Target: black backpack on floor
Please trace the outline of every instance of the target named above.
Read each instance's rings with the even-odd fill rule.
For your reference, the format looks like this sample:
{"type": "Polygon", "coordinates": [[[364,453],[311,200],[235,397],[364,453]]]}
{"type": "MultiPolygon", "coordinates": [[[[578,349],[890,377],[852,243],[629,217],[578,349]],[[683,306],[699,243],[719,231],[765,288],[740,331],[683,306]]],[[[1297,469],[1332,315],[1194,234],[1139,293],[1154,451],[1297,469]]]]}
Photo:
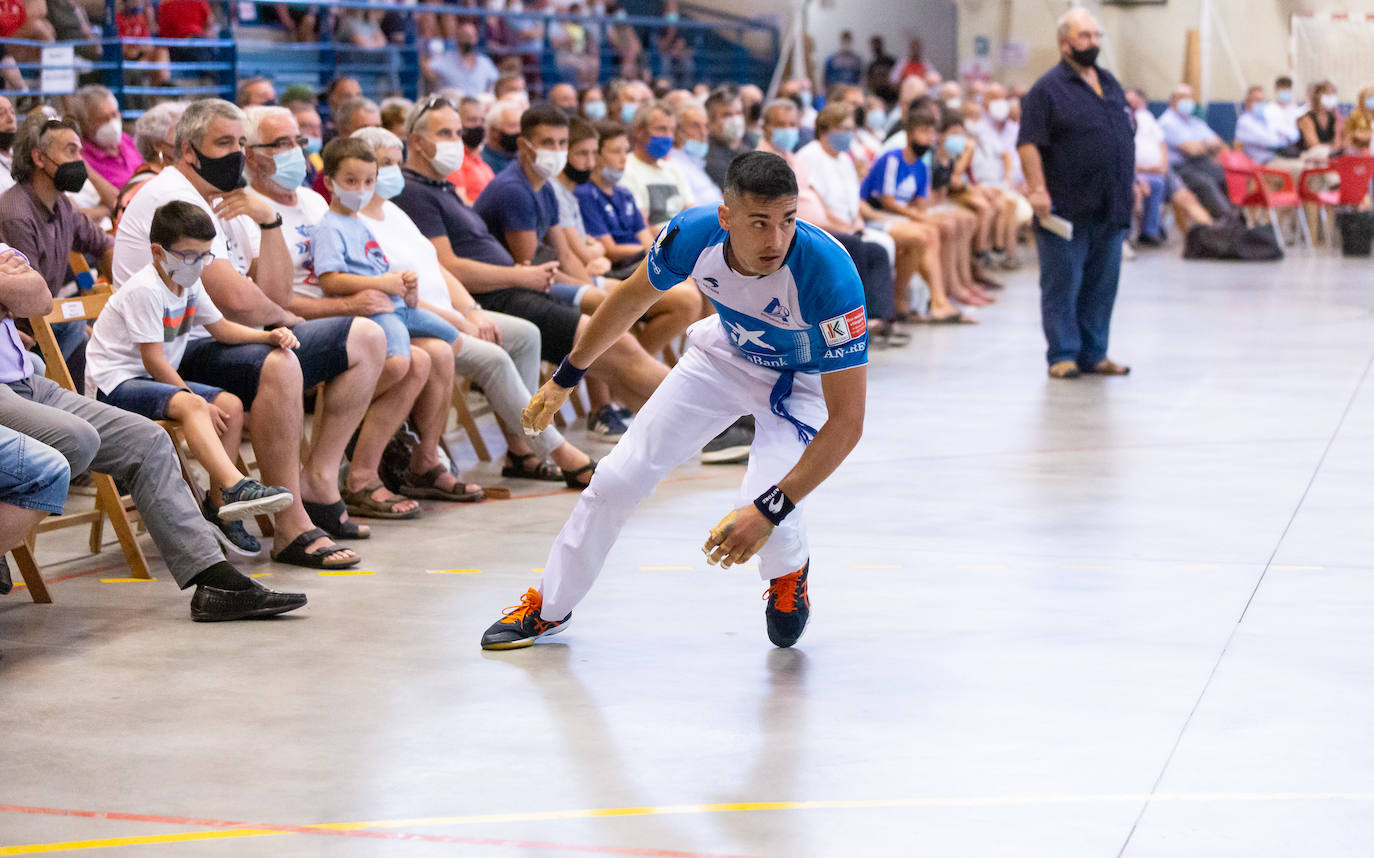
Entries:
{"type": "Polygon", "coordinates": [[[1238,220],[1229,219],[1210,226],[1198,225],[1191,228],[1187,234],[1183,257],[1187,259],[1270,261],[1283,258],[1284,253],[1275,237],[1274,231],[1269,225],[1248,228],[1238,220]]]}

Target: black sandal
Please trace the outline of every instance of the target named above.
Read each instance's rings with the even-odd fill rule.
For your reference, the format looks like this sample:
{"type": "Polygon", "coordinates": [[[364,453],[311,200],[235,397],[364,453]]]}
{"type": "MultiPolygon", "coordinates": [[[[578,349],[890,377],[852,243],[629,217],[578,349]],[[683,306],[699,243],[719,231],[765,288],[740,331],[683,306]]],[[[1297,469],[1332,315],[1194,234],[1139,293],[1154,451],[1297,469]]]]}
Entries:
{"type": "Polygon", "coordinates": [[[327,538],[329,534],[318,528],[313,528],[302,533],[281,551],[272,555],[272,561],[313,569],[326,570],[345,569],[355,566],[361,562],[361,558],[341,563],[329,563],[325,558],[351,550],[335,545],[331,547],[321,547],[312,552],[306,552],[306,546],[322,538],[327,538]]]}
{"type": "Polygon", "coordinates": [[[351,519],[346,520],[342,517],[347,513],[346,505],[342,499],[329,504],[302,501],[305,510],[312,523],[335,539],[361,540],[370,538],[370,533],[363,533],[359,525],[351,519]]]}
{"type": "Polygon", "coordinates": [[[502,469],[502,478],[514,478],[558,482],[564,480],[564,473],[556,466],[549,462],[543,461],[535,454],[527,454],[519,457],[507,451],[506,457],[507,465],[502,469]],[[534,460],[536,464],[533,468],[529,464],[530,460],[534,460]]]}
{"type": "Polygon", "coordinates": [[[574,471],[563,471],[563,479],[567,487],[571,489],[582,490],[586,488],[591,484],[590,475],[594,474],[597,464],[597,460],[591,460],[588,464],[574,471]],[[587,482],[583,483],[580,479],[584,474],[589,475],[587,482]]]}

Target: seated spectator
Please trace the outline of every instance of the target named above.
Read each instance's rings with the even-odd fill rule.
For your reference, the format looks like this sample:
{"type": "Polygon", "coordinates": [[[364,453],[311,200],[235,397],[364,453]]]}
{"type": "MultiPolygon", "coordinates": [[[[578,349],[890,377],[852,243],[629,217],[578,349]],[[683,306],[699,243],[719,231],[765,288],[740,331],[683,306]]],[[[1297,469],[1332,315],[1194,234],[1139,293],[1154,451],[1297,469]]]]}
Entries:
{"type": "MultiPolygon", "coordinates": [[[[798,106],[800,113],[800,122],[799,129],[813,129],[817,112],[814,106],[814,96],[810,79],[803,77],[799,77],[786,82],[779,90],[779,96],[794,101],[798,106]]],[[[801,142],[809,142],[808,139],[801,142]]]]}
{"type": "Polygon", "coordinates": [[[522,110],[529,107],[530,101],[527,82],[522,73],[516,71],[502,74],[493,86],[493,95],[496,101],[510,100],[519,104],[522,110]]]}
{"type": "Polygon", "coordinates": [[[742,100],[735,90],[718,86],[707,98],[704,106],[707,112],[709,143],[704,169],[710,179],[718,188],[723,187],[728,166],[739,155],[751,150],[753,146],[744,143],[746,125],[742,100]]]}
{"type": "Polygon", "coordinates": [[[82,156],[91,172],[91,178],[100,194],[101,202],[112,209],[117,191],[126,183],[143,160],[132,138],[123,131],[120,108],[112,92],[104,86],[89,85],[78,89],[71,102],[72,114],[78,124],[82,140],[82,156]]]}
{"type": "Polygon", "coordinates": [[[1306,153],[1320,146],[1327,146],[1329,151],[1335,151],[1343,148],[1344,142],[1338,109],[1339,101],[1335,85],[1328,81],[1322,81],[1312,87],[1308,111],[1296,121],[1301,137],[1301,146],[1306,153]]]}
{"type": "Polygon", "coordinates": [[[633,146],[621,183],[634,195],[636,203],[645,215],[651,230],[656,233],[680,212],[694,204],[686,180],[678,170],[665,160],[673,145],[676,123],[673,113],[662,103],[656,102],[640,108],[635,115],[631,133],[633,146]]]}
{"type": "MultiPolygon", "coordinates": [[[[580,117],[570,119],[567,165],[550,183],[558,202],[558,220],[566,234],[571,247],[593,278],[601,277],[610,271],[611,263],[602,244],[588,235],[576,195],[576,189],[590,181],[598,148],[598,137],[594,126],[580,117]]],[[[579,305],[585,312],[587,307],[579,305]]]]}
{"type": "Polygon", "coordinates": [[[1307,104],[1298,103],[1294,97],[1293,82],[1291,78],[1285,75],[1276,78],[1273,101],[1265,106],[1265,119],[1270,128],[1283,136],[1287,143],[1297,143],[1303,139],[1297,125],[1298,120],[1307,110],[1307,104]]]}
{"type": "Polygon", "coordinates": [[[327,85],[325,91],[325,99],[329,114],[326,118],[323,137],[324,143],[338,135],[337,121],[339,108],[346,102],[362,98],[363,94],[361,86],[357,79],[347,76],[342,76],[332,79],[327,85]]]}
{"type": "MultiPolygon", "coordinates": [[[[166,39],[203,39],[211,36],[214,17],[208,0],[162,0],[156,5],[158,37],[166,39]]],[[[169,49],[170,58],[177,62],[202,62],[212,59],[212,54],[204,48],[174,46],[169,49]]]]}
{"type": "MultiPolygon", "coordinates": [[[[411,130],[406,144],[405,189],[394,200],[436,248],[441,265],[459,280],[486,310],[507,313],[532,321],[540,328],[543,359],[557,364],[570,352],[576,333],[587,321],[575,308],[559,304],[546,293],[554,279],[556,264],[516,266],[509,252],[488,230],[484,221],[458,197],[444,177],[448,171],[436,163],[441,145],[461,142],[462,120],[448,101],[431,99],[418,106],[409,123],[411,130]]],[[[666,367],[652,358],[627,334],[590,368],[589,376],[607,382],[617,400],[634,408],[642,405],[666,374],[666,367]]]]}
{"type": "Polygon", "coordinates": [[[254,329],[225,320],[205,294],[198,275],[210,256],[215,229],[210,217],[194,205],[174,200],[156,211],[150,234],[154,261],[128,279],[106,305],[93,327],[87,356],[86,385],[96,399],[153,420],[177,420],[193,456],[206,469],[211,485],[203,506],[206,518],[220,527],[228,538],[243,551],[256,554],[262,547],[241,525],[244,519],[273,513],[291,504],[292,494],[282,487],[266,486],[240,472],[235,462],[242,442],[243,404],[234,394],[212,386],[185,381],[177,374],[190,332],[201,325],[216,342],[235,344],[257,343],[287,350],[300,345],[288,328],[254,329]]]}
{"type": "Polygon", "coordinates": [[[958,199],[960,192],[967,193],[967,172],[971,157],[962,120],[957,113],[950,112],[941,124],[937,145],[932,153],[930,168],[930,186],[932,205],[928,211],[930,217],[943,228],[942,242],[947,254],[947,268],[957,272],[959,289],[951,292],[951,297],[963,303],[984,306],[994,301],[984,288],[1001,288],[1001,284],[989,279],[973,262],[975,253],[989,250],[988,244],[980,244],[980,231],[988,225],[980,223],[982,213],[991,215],[991,207],[982,199],[958,199]]]}
{"type": "MultiPolygon", "coordinates": [[[[762,90],[758,86],[751,84],[739,86],[738,90],[746,126],[746,130],[741,142],[749,152],[758,144],[761,135],[762,111],[764,98],[762,90]]],[[[724,187],[723,178],[716,182],[724,187]]],[[[712,172],[712,177],[715,181],[716,177],[712,172]]]]}
{"type": "Polygon", "coordinates": [[[841,31],[839,49],[826,59],[823,75],[823,84],[827,90],[837,84],[859,85],[864,70],[862,60],[853,49],[853,34],[848,30],[841,31]]]}
{"type": "Polygon", "coordinates": [[[63,513],[70,480],[70,467],[62,454],[42,442],[4,426],[0,426],[0,460],[7,464],[0,472],[0,596],[13,591],[13,581],[4,553],[24,544],[32,530],[50,515],[63,513]]]}
{"type": "Polygon", "coordinates": [[[888,125],[888,117],[885,103],[878,96],[868,96],[863,99],[861,117],[856,128],[853,155],[861,178],[866,175],[873,162],[884,149],[883,141],[888,125]]]}
{"type": "Polygon", "coordinates": [[[289,489],[296,501],[275,516],[273,560],[314,569],[356,565],[359,559],[352,550],[342,549],[315,527],[302,504],[306,499],[325,505],[338,500],[337,476],[343,449],[365,410],[382,361],[383,338],[376,326],[364,320],[332,319],[305,321],[284,308],[291,295],[291,253],[280,228],[283,221],[266,201],[242,188],[245,153],[244,112],[226,101],[208,99],[191,103],[175,127],[176,162],[145,183],[124,214],[115,241],[113,280],[117,288],[151,261],[150,223],[156,210],[174,199],[194,204],[210,215],[216,226],[215,257],[201,273],[206,292],[224,317],[251,327],[289,326],[302,345],[293,352],[260,345],[222,345],[203,337],[190,340],[180,368],[182,378],[222,388],[238,396],[249,413],[250,436],[264,482],[289,489]],[[311,451],[310,467],[302,471],[300,460],[304,387],[326,382],[325,407],[317,408],[316,420],[325,422],[311,451]]]}
{"type": "Polygon", "coordinates": [[[667,162],[677,168],[686,180],[690,196],[699,205],[723,201],[721,188],[710,178],[705,169],[710,147],[707,111],[694,102],[688,102],[677,110],[677,129],[676,144],[669,154],[667,162]]]}
{"type": "Polygon", "coordinates": [[[417,271],[420,306],[439,315],[461,332],[453,347],[455,373],[466,376],[479,385],[498,416],[509,448],[503,477],[561,481],[573,488],[584,488],[589,482],[596,464],[584,453],[569,443],[552,427],[528,439],[521,428],[520,414],[538,385],[540,358],[539,331],[531,322],[504,314],[486,313],[454,276],[440,266],[434,245],[425,239],[408,216],[390,201],[404,186],[402,145],[400,139],[381,130],[363,129],[354,136],[372,146],[380,164],[377,194],[359,213],[393,265],[417,271]]]}
{"type": "Polygon", "coordinates": [[[578,98],[576,89],[572,84],[564,82],[556,84],[550,88],[548,95],[548,102],[562,111],[570,117],[576,114],[578,106],[578,98]]]}
{"type": "MultiPolygon", "coordinates": [[[[21,254],[0,246],[0,304],[10,313],[0,324],[0,425],[54,448],[67,460],[70,473],[81,473],[91,468],[114,477],[129,493],[168,570],[180,588],[197,587],[191,602],[192,619],[202,621],[235,620],[263,617],[297,609],[306,603],[305,595],[274,592],[245,575],[226,561],[218,540],[223,536],[203,519],[184,479],[168,433],[147,419],[66,390],[45,377],[33,373],[12,318],[46,315],[52,309],[52,297],[44,278],[28,266],[21,254]]],[[[60,508],[54,493],[48,499],[48,506],[60,508]]]]}
{"type": "MultiPolygon", "coordinates": [[[[364,127],[381,127],[380,107],[370,99],[360,97],[341,102],[334,112],[335,125],[337,137],[347,137],[357,130],[364,127]]],[[[324,197],[326,201],[331,201],[331,195],[325,182],[322,170],[317,172],[311,186],[312,190],[324,197]]]]}
{"type": "Polygon", "coordinates": [[[929,308],[917,318],[934,323],[966,323],[973,321],[951,303],[950,297],[959,292],[957,273],[949,270],[942,245],[948,238],[924,211],[929,205],[929,172],[923,159],[930,151],[936,139],[936,121],[933,114],[919,110],[907,115],[904,132],[910,143],[901,149],[887,151],[878,158],[860,186],[860,197],[888,228],[897,244],[895,287],[896,319],[913,318],[908,283],[918,271],[930,289],[929,308]]]}
{"type": "Polygon", "coordinates": [[[485,144],[481,151],[481,158],[492,170],[493,175],[500,173],[515,160],[520,131],[521,117],[525,108],[516,101],[506,100],[498,100],[488,111],[486,117],[486,135],[485,144]]]}
{"type": "Polygon", "coordinates": [[[444,163],[459,163],[458,167],[447,172],[447,180],[454,184],[458,192],[465,202],[471,205],[495,176],[495,172],[487,162],[484,153],[487,108],[483,102],[475,98],[465,97],[455,102],[449,98],[450,103],[457,103],[462,123],[462,147],[445,147],[443,154],[444,163]]]}
{"type": "Polygon", "coordinates": [[[579,92],[579,111],[582,117],[592,122],[597,122],[607,118],[607,107],[602,90],[599,86],[591,86],[579,92]]]}
{"type": "Polygon", "coordinates": [[[17,118],[12,102],[6,96],[0,96],[0,194],[14,186],[14,180],[11,174],[12,164],[12,150],[17,130],[17,118]]]}
{"type": "Polygon", "coordinates": [[[282,92],[279,104],[294,112],[304,108],[316,109],[318,105],[318,99],[312,87],[306,84],[296,83],[289,86],[282,92]]]}
{"type": "Polygon", "coordinates": [[[587,183],[579,185],[575,192],[581,218],[589,237],[599,242],[613,265],[612,275],[623,279],[642,263],[654,239],[631,192],[619,184],[624,174],[630,148],[626,129],[618,123],[603,122],[596,125],[597,139],[595,159],[587,183]]]}
{"type": "Polygon", "coordinates": [[[1221,218],[1231,213],[1231,207],[1227,193],[1224,173],[1216,157],[1225,144],[1201,117],[1194,115],[1197,105],[1187,84],[1180,84],[1171,95],[1169,107],[1159,119],[1159,124],[1168,145],[1171,168],[1214,218],[1221,218]]]}
{"type": "MultiPolygon", "coordinates": [[[[66,193],[83,185],[86,167],[81,157],[81,142],[72,120],[51,120],[38,113],[27,118],[15,142],[15,162],[11,172],[17,183],[0,197],[0,241],[25,255],[30,267],[43,277],[55,297],[68,281],[69,254],[74,251],[99,259],[101,269],[108,272],[114,241],[73,206],[66,193]]],[[[54,334],[75,380],[84,378],[83,348],[87,335],[84,321],[53,324],[54,334]]]]}
{"type": "Polygon", "coordinates": [[[649,87],[639,80],[612,80],[605,87],[608,116],[628,126],[641,106],[650,103],[654,100],[653,94],[649,87]]]}
{"type": "Polygon", "coordinates": [[[334,35],[336,41],[351,47],[369,51],[385,48],[389,42],[380,24],[381,16],[376,10],[346,9],[338,13],[334,35]]]}
{"type": "MultiPolygon", "coordinates": [[[[146,4],[141,0],[118,0],[115,16],[116,30],[121,40],[149,39],[155,31],[154,8],[152,4],[146,4]]],[[[123,49],[124,60],[134,62],[169,63],[170,57],[167,47],[144,44],[132,44],[125,42],[123,49]]],[[[158,69],[149,73],[154,84],[167,84],[170,80],[170,69],[158,69]]]]}
{"type": "Polygon", "coordinates": [[[236,104],[242,108],[254,106],[275,106],[277,102],[277,95],[271,79],[263,76],[253,76],[241,80],[238,86],[236,94],[236,104]]]}
{"type": "Polygon", "coordinates": [[[464,21],[458,25],[456,36],[457,52],[445,52],[424,57],[421,63],[421,73],[426,86],[431,90],[451,88],[469,97],[490,92],[500,75],[495,65],[488,55],[477,49],[478,35],[476,24],[471,21],[464,21]]]}
{"type": "Polygon", "coordinates": [[[1126,92],[1126,99],[1133,111],[1136,125],[1135,150],[1137,189],[1144,207],[1141,230],[1136,242],[1146,247],[1160,246],[1165,239],[1162,223],[1162,210],[1165,203],[1172,206],[1179,229],[1185,236],[1193,224],[1211,225],[1213,221],[1209,213],[1169,168],[1169,153],[1163,130],[1149,109],[1145,93],[1137,88],[1126,92]]]}
{"type": "Polygon", "coordinates": [[[1266,164],[1275,159],[1289,143],[1284,136],[1270,127],[1265,118],[1265,114],[1267,103],[1263,88],[1258,86],[1252,86],[1247,91],[1235,129],[1235,139],[1241,146],[1243,152],[1257,164],[1266,164]]]}
{"type": "Polygon", "coordinates": [[[398,133],[404,133],[404,124],[410,112],[414,106],[414,102],[406,98],[398,96],[392,96],[383,100],[381,104],[381,126],[394,134],[398,133]]]}
{"type": "Polygon", "coordinates": [[[132,176],[118,192],[112,218],[115,226],[129,202],[142,184],[175,160],[173,153],[173,130],[176,122],[187,107],[185,101],[160,102],[142,114],[136,122],[133,135],[136,148],[143,160],[132,176]]]}
{"type": "Polygon", "coordinates": [[[1371,140],[1374,135],[1374,112],[1355,112],[1348,118],[1344,126],[1344,132],[1347,144],[1346,152],[1361,155],[1368,155],[1371,151],[1371,140]]]}
{"type": "Polygon", "coordinates": [[[420,510],[404,508],[404,500],[375,497],[383,488],[377,469],[367,467],[358,454],[376,449],[378,463],[382,449],[410,414],[420,437],[400,490],[404,496],[468,503],[485,499],[480,486],[462,484],[439,461],[438,446],[446,421],[453,389],[452,345],[458,338],[458,330],[434,313],[419,306],[417,273],[394,269],[358,212],[374,197],[378,169],[371,146],[353,137],[334,140],[324,148],[324,173],[334,200],[312,235],[313,266],[321,289],[326,296],[343,297],[365,292],[379,292],[390,297],[391,310],[369,317],[383,328],[387,342],[387,362],[401,378],[391,422],[370,438],[366,421],[356,444],[343,495],[350,514],[383,518],[416,518],[420,510]]]}

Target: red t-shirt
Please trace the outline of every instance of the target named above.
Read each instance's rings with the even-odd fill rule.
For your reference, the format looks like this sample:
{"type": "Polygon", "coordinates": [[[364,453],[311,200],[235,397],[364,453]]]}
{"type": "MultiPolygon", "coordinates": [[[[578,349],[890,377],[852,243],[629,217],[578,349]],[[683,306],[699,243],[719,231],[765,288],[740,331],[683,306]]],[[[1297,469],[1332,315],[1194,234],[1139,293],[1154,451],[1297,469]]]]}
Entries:
{"type": "Polygon", "coordinates": [[[117,29],[120,37],[149,37],[146,17],[141,13],[134,15],[117,14],[117,29]]]}
{"type": "Polygon", "coordinates": [[[0,37],[10,37],[27,22],[27,13],[24,0],[0,0],[0,37]]]}
{"type": "Polygon", "coordinates": [[[207,0],[162,0],[157,13],[159,35],[164,38],[205,37],[205,27],[212,21],[211,8],[207,0]]]}

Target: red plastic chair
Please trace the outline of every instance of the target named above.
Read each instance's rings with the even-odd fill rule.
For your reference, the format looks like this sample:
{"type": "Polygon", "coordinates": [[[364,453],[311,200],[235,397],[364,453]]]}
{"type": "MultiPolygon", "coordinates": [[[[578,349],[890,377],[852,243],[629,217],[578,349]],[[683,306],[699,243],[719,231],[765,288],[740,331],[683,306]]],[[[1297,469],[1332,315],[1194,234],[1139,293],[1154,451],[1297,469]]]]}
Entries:
{"type": "Polygon", "coordinates": [[[1282,247],[1282,237],[1278,228],[1278,210],[1291,208],[1297,212],[1306,242],[1311,247],[1310,229],[1301,206],[1300,194],[1291,175],[1286,171],[1262,168],[1243,153],[1223,150],[1218,157],[1225,173],[1228,195],[1233,204],[1241,208],[1263,208],[1269,211],[1269,222],[1277,240],[1282,247]],[[1278,186],[1272,186],[1268,179],[1276,181],[1278,186]]]}
{"type": "Polygon", "coordinates": [[[1374,155],[1345,155],[1335,160],[1330,167],[1339,175],[1341,181],[1335,205],[1343,207],[1359,207],[1371,193],[1371,183],[1374,179],[1374,155]]]}

